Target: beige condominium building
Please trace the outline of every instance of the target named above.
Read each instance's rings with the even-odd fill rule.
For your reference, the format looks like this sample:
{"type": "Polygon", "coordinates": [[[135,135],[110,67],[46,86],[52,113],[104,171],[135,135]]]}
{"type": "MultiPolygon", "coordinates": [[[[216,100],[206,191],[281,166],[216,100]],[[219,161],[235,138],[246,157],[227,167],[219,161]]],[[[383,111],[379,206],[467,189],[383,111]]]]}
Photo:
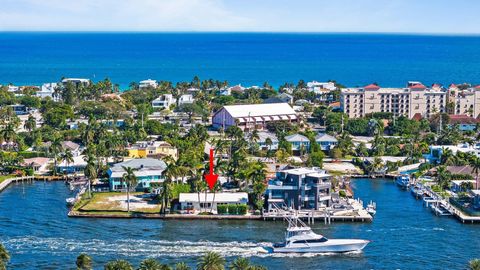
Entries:
{"type": "Polygon", "coordinates": [[[410,118],[417,117],[428,117],[433,114],[446,111],[448,101],[454,102],[456,107],[458,103],[461,108],[459,112],[455,111],[454,114],[461,114],[465,113],[462,109],[467,106],[475,117],[480,113],[480,88],[473,88],[466,90],[458,91],[452,96],[450,91],[435,83],[432,87],[427,87],[420,82],[416,82],[410,81],[405,88],[383,88],[375,84],[371,84],[361,88],[350,88],[342,89],[341,96],[341,109],[351,118],[363,117],[369,114],[377,112],[384,112],[391,113],[395,116],[405,116],[410,118]]]}
{"type": "Polygon", "coordinates": [[[461,86],[462,90],[459,86],[452,84],[449,88],[449,100],[454,103],[454,114],[459,115],[467,115],[476,118],[480,118],[480,85],[473,87],[466,88],[461,86]]]}

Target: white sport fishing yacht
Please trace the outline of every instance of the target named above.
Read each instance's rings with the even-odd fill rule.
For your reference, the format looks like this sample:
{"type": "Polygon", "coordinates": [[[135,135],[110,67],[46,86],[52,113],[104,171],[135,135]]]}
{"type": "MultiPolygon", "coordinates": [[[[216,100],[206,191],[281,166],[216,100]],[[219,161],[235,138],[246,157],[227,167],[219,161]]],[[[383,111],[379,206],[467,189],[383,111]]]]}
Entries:
{"type": "Polygon", "coordinates": [[[273,248],[273,252],[278,253],[341,253],[353,251],[360,251],[371,241],[358,239],[328,239],[321,235],[315,233],[303,222],[295,216],[292,217],[285,217],[289,224],[286,234],[286,240],[282,243],[274,244],[273,248]]]}

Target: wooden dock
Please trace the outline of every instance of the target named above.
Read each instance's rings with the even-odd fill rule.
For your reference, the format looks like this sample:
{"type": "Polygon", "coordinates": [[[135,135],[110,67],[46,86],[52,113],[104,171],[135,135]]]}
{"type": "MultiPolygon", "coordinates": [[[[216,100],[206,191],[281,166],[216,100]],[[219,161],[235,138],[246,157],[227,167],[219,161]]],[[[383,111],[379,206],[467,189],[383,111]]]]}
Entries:
{"type": "Polygon", "coordinates": [[[456,218],[463,223],[475,223],[480,222],[480,216],[471,216],[464,213],[451,204],[448,200],[444,199],[436,193],[430,188],[425,188],[425,192],[428,197],[424,197],[423,200],[426,206],[434,206],[433,209],[435,210],[436,205],[440,204],[452,215],[456,218]]]}

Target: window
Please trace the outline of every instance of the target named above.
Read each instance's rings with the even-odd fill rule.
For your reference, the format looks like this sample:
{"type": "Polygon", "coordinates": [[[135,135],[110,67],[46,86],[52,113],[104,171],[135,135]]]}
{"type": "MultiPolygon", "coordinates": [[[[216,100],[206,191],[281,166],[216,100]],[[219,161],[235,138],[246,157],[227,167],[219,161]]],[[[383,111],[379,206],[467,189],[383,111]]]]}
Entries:
{"type": "Polygon", "coordinates": [[[299,240],[292,242],[295,243],[320,243],[328,241],[328,239],[324,237],[323,237],[319,239],[313,239],[303,240],[299,240]]]}

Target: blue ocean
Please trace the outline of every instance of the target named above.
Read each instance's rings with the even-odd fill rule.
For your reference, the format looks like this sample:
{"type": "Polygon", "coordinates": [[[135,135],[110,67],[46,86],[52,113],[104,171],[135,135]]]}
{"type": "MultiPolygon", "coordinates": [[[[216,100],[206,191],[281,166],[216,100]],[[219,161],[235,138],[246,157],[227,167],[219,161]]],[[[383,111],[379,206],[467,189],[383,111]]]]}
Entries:
{"type": "Polygon", "coordinates": [[[374,34],[319,34],[233,33],[7,33],[0,33],[0,84],[11,83],[21,85],[58,81],[62,77],[84,77],[99,81],[107,77],[125,89],[130,82],[149,78],[176,82],[190,80],[196,75],[203,79],[228,80],[230,84],[261,85],[266,81],[275,86],[288,82],[296,82],[300,80],[335,80],[351,87],[376,82],[383,86],[403,86],[407,80],[419,80],[427,84],[438,82],[443,84],[469,82],[480,83],[480,36],[445,36],[374,34]]]}

